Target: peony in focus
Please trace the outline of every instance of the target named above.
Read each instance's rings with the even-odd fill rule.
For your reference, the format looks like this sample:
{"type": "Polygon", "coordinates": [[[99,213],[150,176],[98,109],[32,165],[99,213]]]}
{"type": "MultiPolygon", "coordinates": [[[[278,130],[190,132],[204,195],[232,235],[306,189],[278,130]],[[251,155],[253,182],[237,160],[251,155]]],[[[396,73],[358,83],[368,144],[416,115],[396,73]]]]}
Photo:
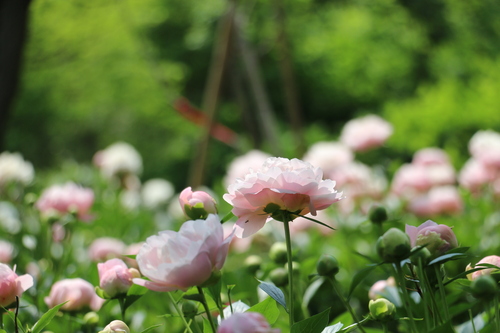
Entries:
{"type": "Polygon", "coordinates": [[[44,190],[41,196],[37,201],[35,205],[38,210],[45,216],[50,216],[54,214],[58,215],[62,215],[70,213],[76,213],[79,219],[85,220],[89,220],[90,216],[88,213],[94,201],[94,194],[92,190],[88,188],[84,188],[68,181],[65,185],[54,185],[44,190]]]}
{"type": "Polygon", "coordinates": [[[273,218],[277,220],[292,219],[310,213],[315,216],[317,211],[327,208],[333,203],[342,199],[342,193],[338,193],[334,188],[336,183],[331,180],[322,180],[323,174],[321,169],[301,160],[271,157],[267,159],[261,168],[246,175],[244,179],[237,179],[235,183],[228,187],[228,193],[224,194],[224,199],[233,206],[232,213],[238,217],[235,228],[235,236],[240,237],[246,237],[255,233],[263,227],[269,218],[273,218]]]}
{"type": "Polygon", "coordinates": [[[24,291],[28,289],[33,286],[33,277],[27,274],[19,276],[8,266],[0,263],[0,307],[7,307],[16,301],[16,296],[20,297],[24,291]]]}
{"type": "Polygon", "coordinates": [[[281,331],[278,329],[272,329],[267,321],[263,315],[259,313],[253,312],[247,312],[239,313],[237,312],[232,314],[228,319],[222,320],[217,330],[217,333],[278,333],[281,331]]]}
{"type": "Polygon", "coordinates": [[[99,287],[106,293],[109,298],[111,298],[119,294],[126,293],[133,283],[131,279],[140,277],[140,273],[134,268],[129,268],[122,260],[114,258],[109,260],[104,263],[100,263],[97,265],[98,269],[100,283],[99,287]]]}
{"type": "MultiPolygon", "coordinates": [[[[486,275],[490,275],[495,272],[496,273],[500,272],[500,256],[493,255],[482,258],[473,268],[477,268],[481,267],[480,264],[490,264],[499,267],[498,269],[492,268],[486,268],[472,273],[467,275],[467,277],[470,281],[475,280],[481,276],[486,275]]],[[[467,270],[473,269],[472,268],[470,264],[469,264],[466,269],[467,270]]]]}
{"type": "Polygon", "coordinates": [[[4,152],[0,154],[0,187],[4,186],[10,182],[17,182],[22,184],[27,185],[31,183],[34,177],[34,169],[32,164],[24,160],[21,154],[17,153],[4,152]]]}
{"type": "Polygon", "coordinates": [[[179,196],[179,202],[186,216],[191,219],[202,219],[206,218],[210,214],[217,214],[216,202],[214,198],[206,192],[202,191],[197,191],[193,192],[190,187],[188,187],[182,191],[179,196]]]}
{"type": "Polygon", "coordinates": [[[134,283],[155,291],[162,291],[185,290],[190,287],[203,285],[214,274],[218,274],[225,261],[232,235],[224,239],[223,230],[221,223],[216,215],[210,214],[206,220],[191,220],[184,223],[178,232],[170,231],[162,231],[157,235],[149,237],[136,256],[137,263],[142,274],[150,280],[133,279],[134,283]]]}
{"type": "Polygon", "coordinates": [[[52,308],[53,307],[64,302],[69,301],[61,307],[61,310],[66,311],[77,311],[89,308],[95,311],[100,309],[105,300],[96,295],[93,285],[88,282],[80,278],[76,278],[74,279],[67,279],[61,280],[53,284],[49,295],[44,300],[48,307],[52,308]]]}
{"type": "Polygon", "coordinates": [[[382,146],[388,138],[392,135],[393,131],[392,125],[380,117],[375,115],[368,115],[363,117],[351,120],[347,122],[341,132],[340,141],[355,151],[364,151],[382,146]]]}
{"type": "Polygon", "coordinates": [[[406,225],[405,230],[408,235],[409,235],[412,247],[425,245],[433,257],[441,255],[451,249],[458,247],[458,242],[456,237],[451,228],[442,224],[439,225],[431,220],[429,220],[417,227],[406,225]]]}

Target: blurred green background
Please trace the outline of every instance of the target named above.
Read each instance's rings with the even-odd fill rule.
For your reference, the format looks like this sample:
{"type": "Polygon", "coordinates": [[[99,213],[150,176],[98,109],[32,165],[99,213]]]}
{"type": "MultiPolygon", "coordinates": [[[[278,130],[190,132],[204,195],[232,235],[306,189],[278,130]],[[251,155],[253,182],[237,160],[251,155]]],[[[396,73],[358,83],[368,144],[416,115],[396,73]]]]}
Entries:
{"type": "MultiPolygon", "coordinates": [[[[374,154],[373,159],[383,156],[397,162],[407,161],[415,150],[428,146],[440,146],[447,150],[457,168],[467,159],[467,140],[479,129],[500,130],[500,99],[497,94],[500,80],[500,5],[497,0],[336,0],[252,1],[244,0],[237,3],[237,16],[243,23],[241,33],[258,60],[258,66],[277,124],[273,129],[277,143],[268,142],[261,127],[247,119],[255,119],[255,102],[245,77],[241,54],[236,47],[232,47],[215,120],[239,134],[238,149],[214,140],[210,145],[206,184],[211,185],[222,177],[225,165],[240,152],[256,147],[269,151],[276,144],[279,154],[288,157],[301,157],[293,137],[302,134],[291,127],[286,105],[280,67],[284,60],[277,41],[280,29],[284,26],[297,87],[296,96],[301,114],[303,140],[307,146],[318,140],[335,140],[346,120],[367,113],[377,113],[395,125],[395,132],[384,149],[374,154]],[[280,5],[286,15],[283,26],[277,13],[280,5]],[[241,89],[235,89],[237,80],[242,78],[241,89]]],[[[33,0],[29,9],[29,30],[19,88],[4,135],[4,150],[19,151],[38,168],[50,168],[68,159],[89,163],[95,152],[118,140],[129,142],[142,154],[144,161],[144,178],[163,177],[172,181],[178,189],[186,185],[191,164],[196,164],[196,152],[203,131],[172,107],[179,96],[187,97],[194,106],[201,107],[220,19],[227,11],[229,2],[220,0],[195,1],[157,0],[33,0]]]]}

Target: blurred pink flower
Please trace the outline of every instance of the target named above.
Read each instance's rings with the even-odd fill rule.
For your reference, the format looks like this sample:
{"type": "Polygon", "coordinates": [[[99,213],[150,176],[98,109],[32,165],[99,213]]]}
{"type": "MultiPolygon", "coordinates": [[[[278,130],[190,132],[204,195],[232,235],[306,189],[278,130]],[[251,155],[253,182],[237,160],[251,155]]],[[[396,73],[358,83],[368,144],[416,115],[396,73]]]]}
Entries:
{"type": "MultiPolygon", "coordinates": [[[[253,237],[242,238],[234,237],[233,237],[231,242],[230,245],[230,250],[238,253],[242,253],[248,251],[252,243],[253,239],[253,237]]],[[[222,224],[225,238],[230,236],[230,235],[234,233],[234,228],[235,224],[231,222],[224,222],[226,223],[222,224]]]]}
{"type": "Polygon", "coordinates": [[[93,285],[88,282],[80,278],[76,278],[74,279],[67,279],[61,280],[53,284],[51,288],[50,293],[44,300],[48,307],[52,308],[53,307],[64,302],[69,301],[61,307],[61,310],[68,311],[77,311],[89,308],[95,311],[100,309],[105,300],[96,295],[93,285]]]}
{"type": "Polygon", "coordinates": [[[128,266],[138,269],[137,261],[134,259],[125,256],[130,255],[137,255],[142,247],[143,243],[145,242],[138,242],[140,243],[129,244],[131,245],[127,246],[123,253],[125,255],[124,259],[128,266]]]}
{"type": "Polygon", "coordinates": [[[324,174],[329,176],[332,171],[343,165],[351,163],[354,159],[354,155],[351,149],[342,143],[333,141],[322,141],[311,145],[302,160],[323,170],[324,174]]]}
{"type": "Polygon", "coordinates": [[[225,187],[226,187],[235,182],[237,178],[242,178],[253,169],[257,169],[262,166],[266,159],[272,156],[259,150],[252,150],[242,155],[237,157],[228,165],[226,177],[225,175],[224,179],[224,183],[225,187]]]}
{"type": "Polygon", "coordinates": [[[369,292],[369,298],[373,300],[377,299],[378,298],[384,297],[385,294],[388,293],[388,287],[395,287],[396,283],[394,277],[390,276],[387,280],[380,280],[374,283],[370,289],[369,292]]]}
{"type": "MultiPolygon", "coordinates": [[[[482,267],[477,265],[484,264],[490,264],[499,267],[498,269],[492,268],[486,268],[472,273],[467,275],[467,278],[472,281],[483,275],[490,275],[494,272],[499,272],[500,270],[500,256],[495,255],[491,255],[483,258],[477,263],[474,266],[474,268],[478,268],[482,267]]],[[[466,269],[467,270],[473,269],[472,268],[470,264],[469,264],[466,269]]]]}
{"type": "Polygon", "coordinates": [[[392,135],[393,131],[392,125],[380,117],[375,115],[368,115],[363,117],[354,119],[346,123],[342,130],[340,137],[340,141],[355,151],[364,151],[382,146],[388,138],[392,135]]]}
{"type": "Polygon", "coordinates": [[[447,153],[443,150],[439,148],[433,147],[429,147],[421,149],[415,153],[413,157],[412,164],[419,165],[439,165],[441,164],[450,165],[450,161],[447,153]]]}
{"type": "Polygon", "coordinates": [[[410,238],[411,244],[412,247],[426,245],[427,248],[434,257],[444,253],[449,250],[458,247],[458,242],[456,237],[451,228],[445,225],[428,220],[419,226],[417,227],[406,225],[405,231],[410,238]]]}
{"type": "Polygon", "coordinates": [[[179,202],[185,214],[188,218],[195,219],[206,218],[210,214],[217,214],[217,209],[215,200],[211,195],[206,192],[202,191],[198,191],[192,192],[191,187],[187,187],[180,193],[179,198],[179,202]]]}
{"type": "Polygon", "coordinates": [[[102,262],[114,258],[122,256],[124,253],[126,246],[121,240],[114,238],[108,237],[96,238],[89,247],[88,251],[89,257],[92,261],[97,262],[102,262]]]}
{"type": "Polygon", "coordinates": [[[45,216],[50,216],[54,214],[58,215],[62,215],[70,213],[76,213],[81,220],[88,220],[92,217],[88,213],[94,201],[94,194],[92,190],[88,188],[84,188],[68,181],[65,185],[54,185],[44,190],[41,196],[35,204],[36,208],[45,216]]]}
{"type": "Polygon", "coordinates": [[[469,151],[473,158],[479,161],[487,166],[493,167],[500,168],[500,133],[490,130],[476,132],[472,137],[469,142],[469,151]]]}
{"type": "Polygon", "coordinates": [[[184,290],[193,286],[200,286],[210,278],[213,273],[218,273],[224,264],[227,254],[232,235],[224,239],[223,228],[217,215],[210,214],[206,220],[191,220],[184,223],[178,232],[170,231],[163,231],[156,235],[148,238],[136,257],[141,273],[150,280],[138,279],[133,279],[134,283],[155,291],[171,291],[179,289],[184,290]]]}
{"type": "Polygon", "coordinates": [[[293,219],[299,215],[305,215],[309,213],[316,216],[316,211],[324,209],[342,198],[342,193],[338,193],[334,188],[336,183],[331,180],[322,180],[323,174],[321,169],[314,167],[310,164],[297,159],[277,158],[273,157],[266,160],[261,168],[246,175],[244,179],[237,179],[235,183],[228,187],[228,193],[224,194],[224,199],[233,206],[232,213],[239,218],[236,222],[235,233],[236,237],[246,237],[255,233],[262,228],[269,218],[282,219],[284,214],[293,219]]]}
{"type": "Polygon", "coordinates": [[[0,263],[4,263],[6,264],[11,262],[14,251],[14,246],[9,242],[8,241],[0,240],[0,263]]]}
{"type": "Polygon", "coordinates": [[[455,186],[447,185],[449,186],[440,186],[432,188],[429,192],[421,196],[411,199],[408,207],[410,212],[411,212],[418,216],[433,216],[441,214],[449,214],[451,215],[460,213],[463,209],[463,202],[458,190],[455,186]]]}
{"type": "Polygon", "coordinates": [[[239,313],[237,312],[232,314],[228,319],[222,320],[217,330],[217,333],[278,333],[281,331],[278,329],[272,329],[267,321],[263,315],[259,313],[253,312],[247,312],[239,313]]]}
{"type": "Polygon", "coordinates": [[[140,273],[134,268],[128,268],[126,264],[121,260],[116,258],[108,260],[104,263],[98,263],[97,265],[100,283],[99,285],[102,290],[111,298],[117,295],[117,294],[126,293],[133,283],[131,279],[140,277],[140,273]]]}
{"type": "Polygon", "coordinates": [[[494,181],[496,177],[496,172],[494,168],[488,167],[482,163],[471,157],[465,164],[462,168],[459,175],[459,184],[464,188],[475,194],[479,193],[482,187],[484,187],[494,181]]]}
{"type": "Polygon", "coordinates": [[[16,296],[20,297],[24,291],[28,289],[33,286],[33,277],[27,274],[19,276],[8,266],[5,264],[0,263],[0,307],[6,307],[10,305],[16,301],[16,296]]]}
{"type": "Polygon", "coordinates": [[[427,191],[434,186],[447,185],[451,185],[455,183],[456,179],[455,171],[451,165],[445,164],[436,165],[436,164],[427,165],[413,164],[404,164],[395,173],[391,186],[392,192],[404,198],[408,199],[416,195],[427,191]]]}

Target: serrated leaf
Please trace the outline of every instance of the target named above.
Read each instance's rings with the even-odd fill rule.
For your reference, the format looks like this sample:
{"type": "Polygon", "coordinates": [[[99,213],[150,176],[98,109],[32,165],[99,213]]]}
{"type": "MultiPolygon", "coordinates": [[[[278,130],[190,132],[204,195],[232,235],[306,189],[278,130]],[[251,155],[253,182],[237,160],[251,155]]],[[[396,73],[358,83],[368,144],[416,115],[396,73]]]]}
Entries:
{"type": "Polygon", "coordinates": [[[276,305],[276,301],[270,297],[268,297],[263,301],[254,305],[254,306],[250,307],[246,312],[257,312],[263,315],[266,319],[271,325],[275,323],[279,316],[279,310],[277,306],[276,305]]]}
{"type": "Polygon", "coordinates": [[[440,256],[429,262],[428,266],[430,266],[434,264],[441,264],[451,260],[461,259],[460,258],[466,257],[466,255],[462,253],[449,253],[441,256],[440,256]]]}
{"type": "Polygon", "coordinates": [[[141,333],[145,333],[150,331],[158,327],[163,326],[163,324],[157,324],[159,325],[154,325],[147,328],[140,332],[141,333]]]}
{"type": "Polygon", "coordinates": [[[291,333],[322,333],[323,329],[328,325],[329,321],[329,317],[330,307],[322,312],[311,317],[296,323],[291,327],[291,333]]]}
{"type": "Polygon", "coordinates": [[[68,302],[68,301],[62,303],[55,306],[42,315],[40,319],[35,323],[31,330],[32,333],[39,333],[50,323],[53,318],[57,313],[62,306],[68,302]]]}
{"type": "Polygon", "coordinates": [[[355,288],[368,276],[371,271],[383,263],[379,263],[377,264],[371,264],[357,272],[354,276],[352,280],[352,282],[350,286],[347,298],[349,300],[355,288]]]}
{"type": "Polygon", "coordinates": [[[258,280],[260,282],[259,287],[262,290],[271,297],[288,311],[286,303],[285,297],[281,289],[274,285],[274,284],[258,280]]]}

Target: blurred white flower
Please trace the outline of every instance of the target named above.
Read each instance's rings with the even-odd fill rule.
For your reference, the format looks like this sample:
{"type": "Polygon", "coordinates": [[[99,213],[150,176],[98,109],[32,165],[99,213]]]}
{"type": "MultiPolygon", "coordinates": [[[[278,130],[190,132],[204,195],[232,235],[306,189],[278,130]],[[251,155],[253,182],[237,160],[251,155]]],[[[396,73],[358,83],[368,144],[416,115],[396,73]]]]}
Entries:
{"type": "Polygon", "coordinates": [[[303,158],[304,161],[322,169],[325,175],[329,175],[331,171],[342,165],[352,162],[354,159],[354,155],[350,148],[340,142],[330,141],[332,142],[321,141],[323,142],[318,142],[310,146],[303,158]]]}
{"type": "Polygon", "coordinates": [[[164,179],[157,178],[146,181],[143,185],[142,190],[142,199],[144,206],[153,209],[165,204],[171,199],[175,192],[173,185],[168,181],[164,179]]]}
{"type": "Polygon", "coordinates": [[[123,142],[118,142],[111,145],[105,149],[97,152],[94,156],[93,161],[96,166],[101,170],[102,175],[108,179],[125,174],[140,174],[142,171],[142,159],[139,153],[130,144],[123,142]]]}
{"type": "Polygon", "coordinates": [[[9,202],[3,201],[5,202],[0,202],[0,226],[7,232],[12,234],[16,234],[20,231],[22,226],[19,218],[19,214],[17,210],[13,204],[9,202]]]}
{"type": "Polygon", "coordinates": [[[472,137],[469,142],[469,151],[473,158],[488,166],[500,167],[500,133],[490,130],[484,131],[479,131],[475,133],[472,137]]]}
{"type": "Polygon", "coordinates": [[[264,163],[268,157],[272,156],[259,150],[251,150],[245,154],[237,157],[229,164],[227,169],[227,173],[224,179],[224,186],[227,187],[231,184],[234,183],[237,178],[244,178],[245,175],[249,173],[250,169],[256,170],[260,168],[264,163]]]}
{"type": "Polygon", "coordinates": [[[9,182],[17,182],[26,185],[30,184],[33,180],[34,176],[34,169],[32,164],[24,160],[21,154],[17,153],[4,152],[0,154],[0,187],[3,186],[9,182]]]}

